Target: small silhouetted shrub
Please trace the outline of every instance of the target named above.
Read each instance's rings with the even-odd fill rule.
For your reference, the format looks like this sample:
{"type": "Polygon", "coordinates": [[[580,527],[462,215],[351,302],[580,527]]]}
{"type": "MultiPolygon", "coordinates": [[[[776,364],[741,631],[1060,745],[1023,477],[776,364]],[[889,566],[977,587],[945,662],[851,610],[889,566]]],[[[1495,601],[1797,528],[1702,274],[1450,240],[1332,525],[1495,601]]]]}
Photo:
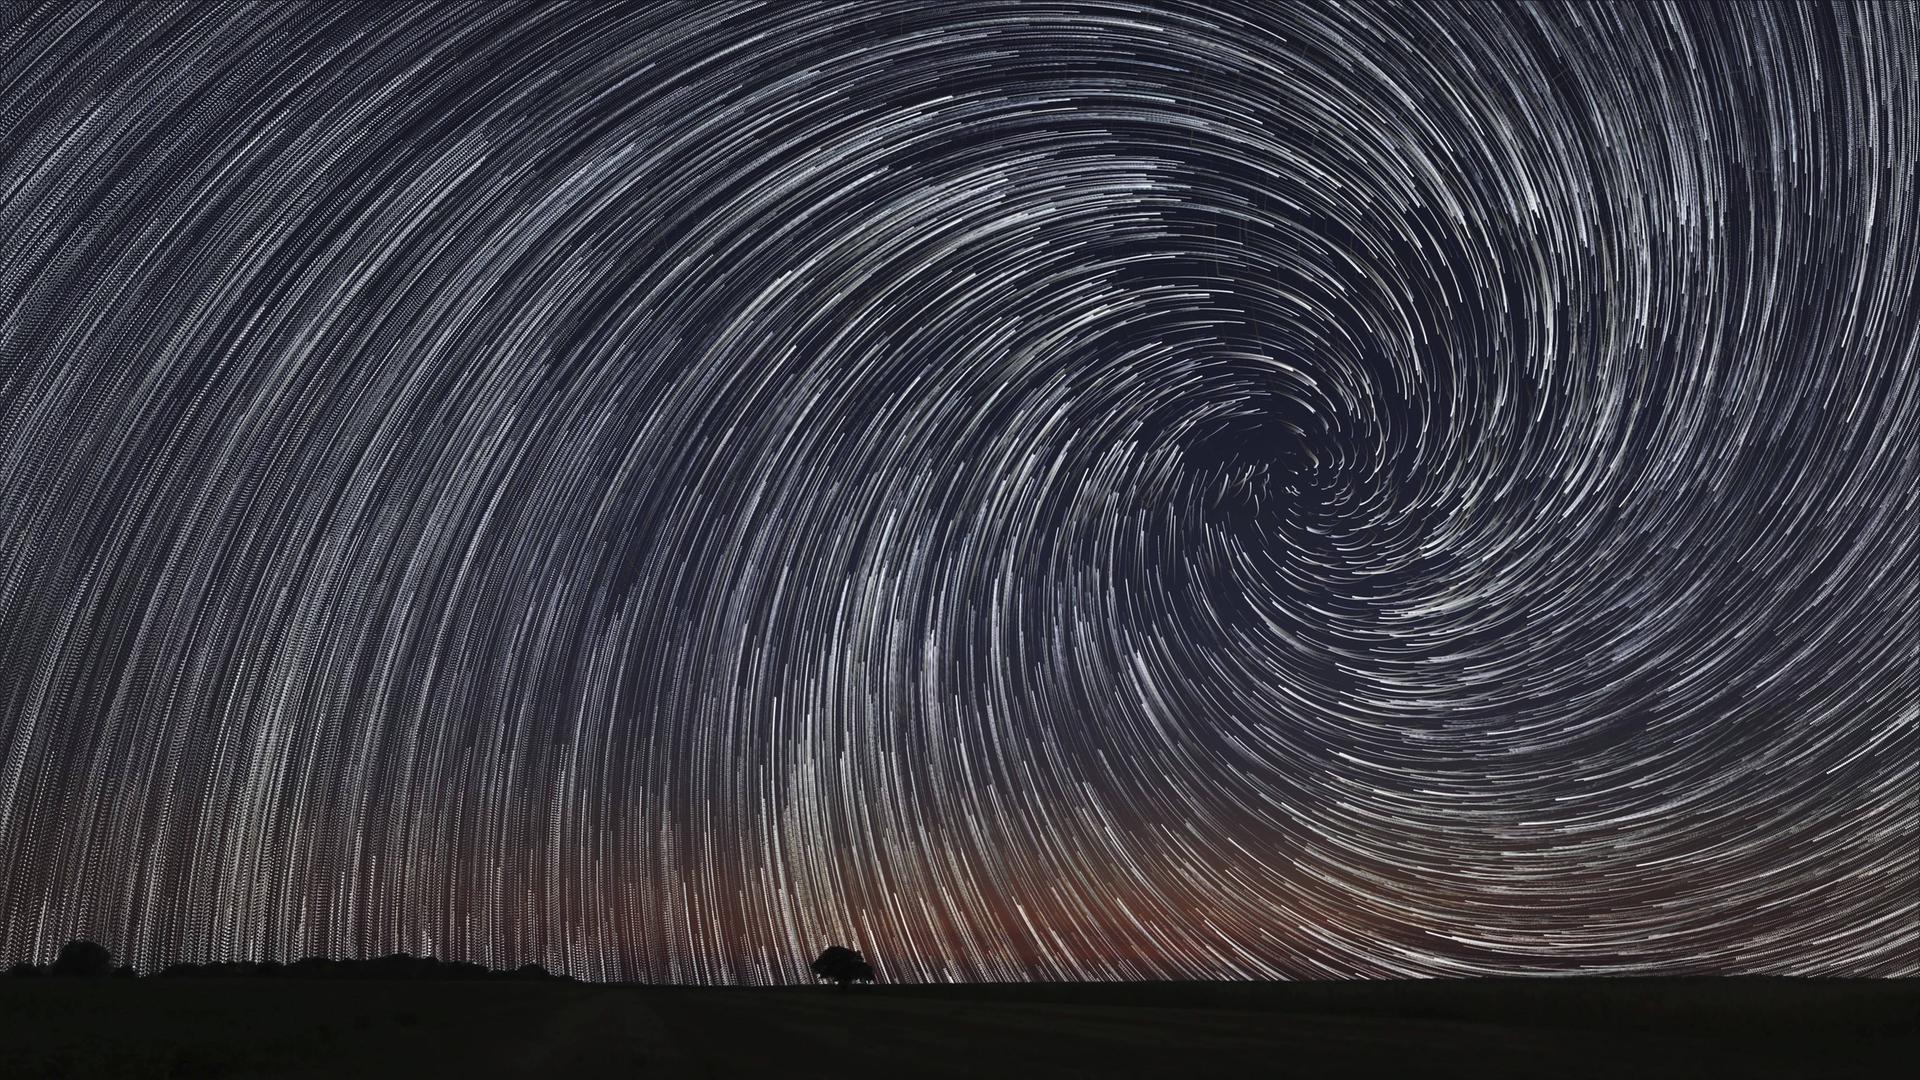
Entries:
{"type": "Polygon", "coordinates": [[[71,977],[105,977],[113,972],[112,954],[105,947],[91,941],[77,940],[65,944],[49,970],[50,974],[71,977]]]}
{"type": "Polygon", "coordinates": [[[826,948],[809,966],[816,978],[831,982],[843,988],[854,983],[870,983],[874,981],[874,970],[859,952],[837,945],[826,948]]]}

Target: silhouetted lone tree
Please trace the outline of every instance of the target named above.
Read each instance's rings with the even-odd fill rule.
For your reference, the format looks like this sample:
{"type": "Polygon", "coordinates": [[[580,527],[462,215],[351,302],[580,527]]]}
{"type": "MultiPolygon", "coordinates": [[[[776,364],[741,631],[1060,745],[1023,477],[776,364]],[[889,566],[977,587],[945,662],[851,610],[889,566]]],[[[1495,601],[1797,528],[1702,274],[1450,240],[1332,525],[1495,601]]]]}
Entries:
{"type": "Polygon", "coordinates": [[[816,978],[832,982],[843,988],[852,983],[859,982],[870,983],[874,981],[874,970],[857,951],[838,945],[825,949],[810,967],[816,978]]]}
{"type": "Polygon", "coordinates": [[[87,977],[102,977],[110,975],[113,971],[112,955],[108,949],[92,941],[76,940],[64,945],[48,972],[55,975],[87,977]]]}

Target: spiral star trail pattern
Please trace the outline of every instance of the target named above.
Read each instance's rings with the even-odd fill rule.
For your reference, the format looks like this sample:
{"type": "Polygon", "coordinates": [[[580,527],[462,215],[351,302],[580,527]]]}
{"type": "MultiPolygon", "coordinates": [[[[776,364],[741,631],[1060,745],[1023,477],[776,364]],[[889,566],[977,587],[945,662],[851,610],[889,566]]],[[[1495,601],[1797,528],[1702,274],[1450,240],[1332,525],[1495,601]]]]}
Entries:
{"type": "Polygon", "coordinates": [[[93,936],[135,965],[410,952],[603,979],[757,983],[797,979],[823,944],[860,946],[890,980],[1347,977],[1592,972],[1920,973],[1920,324],[1916,296],[1920,9],[1905,4],[1553,6],[798,0],[764,5],[9,4],[3,13],[0,421],[0,958],[46,961],[66,939],[93,936]]]}

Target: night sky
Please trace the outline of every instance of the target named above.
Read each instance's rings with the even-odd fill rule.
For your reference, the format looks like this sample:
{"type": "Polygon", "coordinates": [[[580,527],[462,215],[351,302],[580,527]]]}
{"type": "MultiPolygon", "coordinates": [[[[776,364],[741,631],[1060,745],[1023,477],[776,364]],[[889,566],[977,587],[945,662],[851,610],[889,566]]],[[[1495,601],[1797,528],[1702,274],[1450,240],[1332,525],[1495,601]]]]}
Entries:
{"type": "Polygon", "coordinates": [[[1349,6],[1065,0],[790,3],[5,5],[0,41],[0,964],[91,936],[134,965],[414,953],[614,980],[795,981],[824,944],[862,948],[887,980],[1362,977],[1581,972],[1920,975],[1920,8],[1908,5],[1349,6]]]}

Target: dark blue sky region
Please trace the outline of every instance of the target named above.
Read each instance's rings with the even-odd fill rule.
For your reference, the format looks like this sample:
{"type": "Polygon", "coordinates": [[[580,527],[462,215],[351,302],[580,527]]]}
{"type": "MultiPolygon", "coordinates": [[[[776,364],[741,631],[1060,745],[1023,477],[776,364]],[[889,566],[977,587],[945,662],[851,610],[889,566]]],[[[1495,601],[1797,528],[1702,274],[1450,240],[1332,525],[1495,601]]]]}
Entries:
{"type": "Polygon", "coordinates": [[[1905,4],[1319,5],[1064,0],[792,3],[7,5],[0,33],[0,961],[45,960],[68,938],[95,937],[133,963],[419,953],[610,980],[792,981],[825,943],[861,947],[888,980],[1353,977],[1588,972],[1920,974],[1920,308],[1917,304],[1920,8],[1905,4]]]}

